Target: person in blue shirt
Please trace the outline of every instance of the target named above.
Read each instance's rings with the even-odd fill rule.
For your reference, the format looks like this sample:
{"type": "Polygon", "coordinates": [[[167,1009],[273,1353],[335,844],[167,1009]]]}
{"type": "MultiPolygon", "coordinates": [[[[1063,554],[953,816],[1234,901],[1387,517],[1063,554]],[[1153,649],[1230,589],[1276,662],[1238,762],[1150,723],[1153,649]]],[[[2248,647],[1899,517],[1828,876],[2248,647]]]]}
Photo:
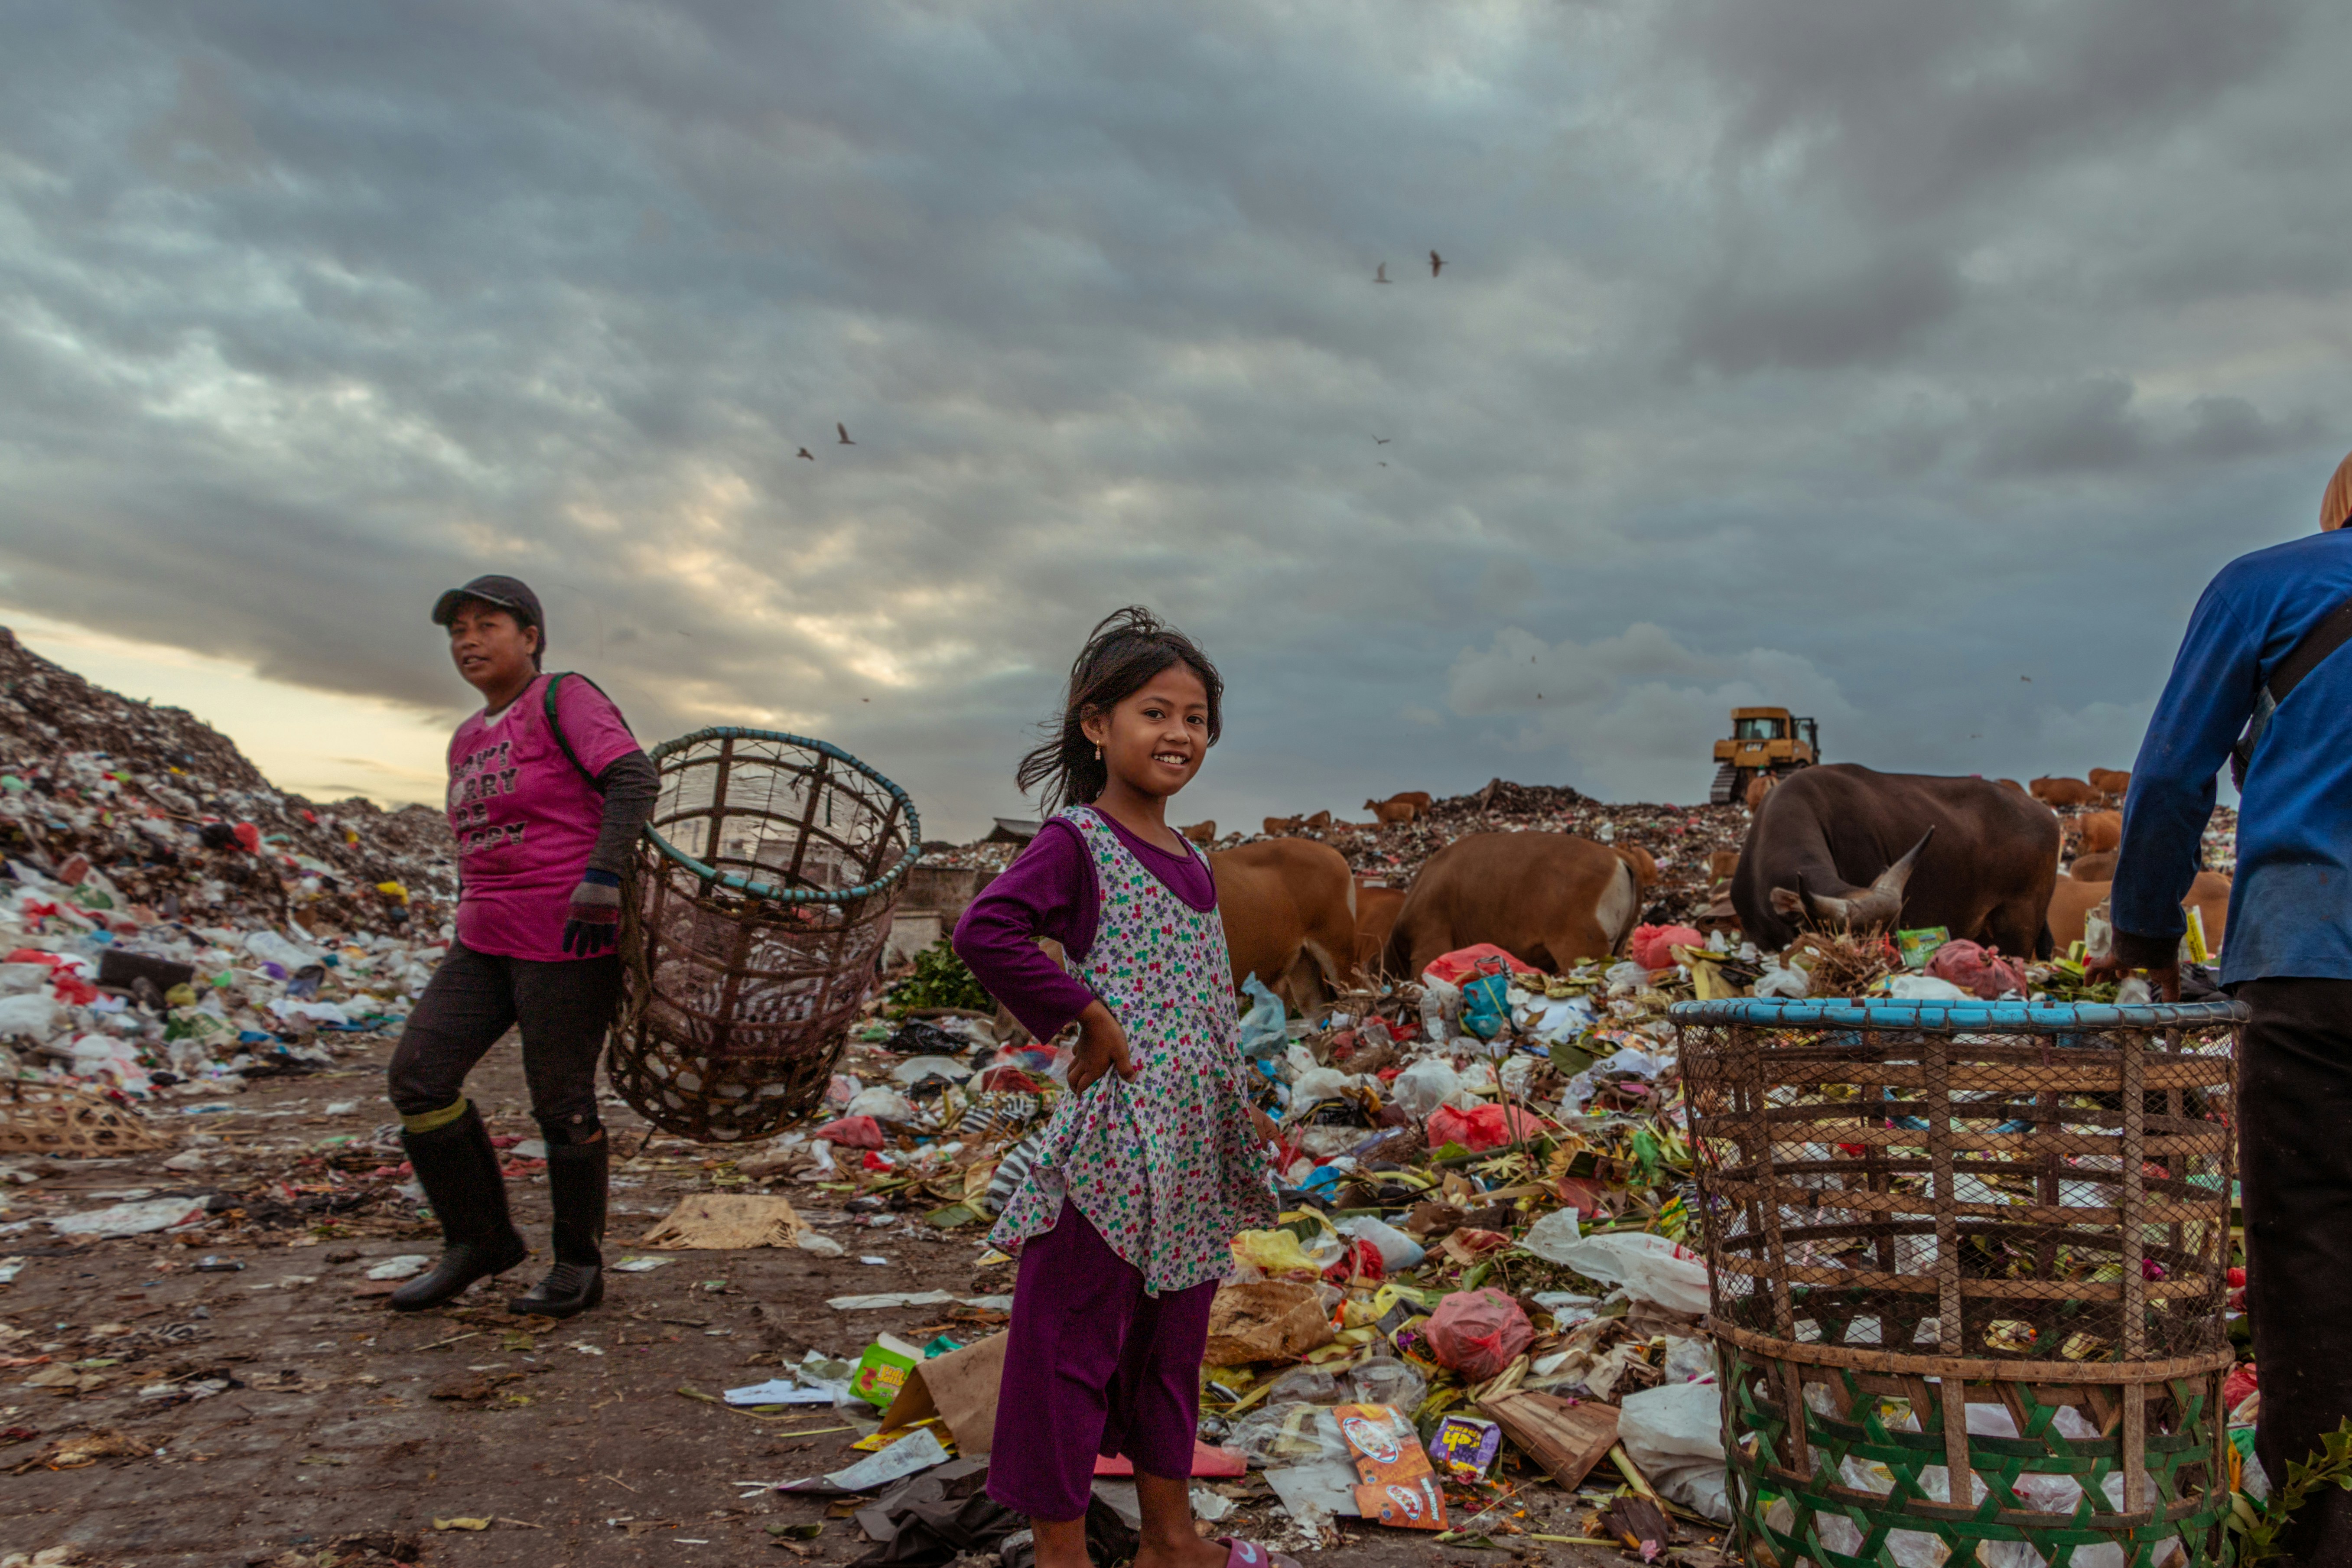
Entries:
{"type": "MultiPolygon", "coordinates": [[[[2261,1385],[2256,1452],[2275,1486],[2352,1412],[2352,647],[2325,656],[2287,694],[2260,730],[2241,784],[2236,864],[2220,981],[2253,1016],[2241,1032],[2236,1119],[2247,1252],[2247,1302],[2261,1385]]],[[[2319,533],[2238,557],[2216,574],[2200,597],[2133,768],[2111,900],[2115,952],[2097,974],[2143,969],[2168,1000],[2179,995],[2178,947],[2187,925],[2181,902],[2200,865],[2203,832],[2216,802],[2217,782],[2283,660],[2352,596],[2352,456],[2345,458],[2323,495],[2319,533]]],[[[2310,1500],[2291,1530],[2290,1556],[2301,1563],[2352,1563],[2352,1494],[2330,1487],[2310,1500]]]]}

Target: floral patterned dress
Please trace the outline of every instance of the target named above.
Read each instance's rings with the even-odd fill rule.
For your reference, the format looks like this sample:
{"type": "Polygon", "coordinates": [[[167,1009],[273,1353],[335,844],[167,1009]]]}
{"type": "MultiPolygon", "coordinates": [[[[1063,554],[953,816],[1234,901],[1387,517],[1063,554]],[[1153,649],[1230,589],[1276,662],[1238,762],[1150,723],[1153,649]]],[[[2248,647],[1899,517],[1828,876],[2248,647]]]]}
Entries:
{"type": "Polygon", "coordinates": [[[1162,884],[1091,807],[1073,806],[1062,814],[1078,828],[1090,854],[1103,904],[1088,957],[1068,966],[1120,1022],[1138,1071],[1132,1082],[1108,1071],[1082,1095],[1066,1097],[1045,1130],[1039,1155],[990,1236],[992,1244],[1007,1251],[1055,1226],[1066,1196],[1121,1258],[1142,1272],[1148,1294],[1173,1293],[1223,1278],[1230,1268],[1230,1240],[1242,1230],[1270,1226],[1277,1214],[1270,1163],[1249,1125],[1229,957],[1218,910],[1195,911],[1162,884]]]}

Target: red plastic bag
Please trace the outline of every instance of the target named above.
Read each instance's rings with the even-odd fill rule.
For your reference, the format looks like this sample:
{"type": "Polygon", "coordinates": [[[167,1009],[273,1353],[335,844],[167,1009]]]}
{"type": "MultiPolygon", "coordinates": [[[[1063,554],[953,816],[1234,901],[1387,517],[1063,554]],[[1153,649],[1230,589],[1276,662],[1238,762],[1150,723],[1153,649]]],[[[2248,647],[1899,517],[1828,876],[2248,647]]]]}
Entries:
{"type": "Polygon", "coordinates": [[[1629,955],[1634,963],[1646,969],[1656,970],[1673,967],[1677,963],[1671,951],[1675,946],[1705,947],[1706,939],[1695,929],[1685,925],[1655,926],[1644,924],[1636,928],[1630,940],[1629,955]]]}
{"type": "Polygon", "coordinates": [[[2256,1363],[2247,1363],[2234,1366],[2225,1379],[2222,1392],[2221,1407],[2224,1412],[2233,1411],[2258,1389],[2256,1363]]]}
{"type": "Polygon", "coordinates": [[[1348,1251],[1323,1273],[1323,1279],[1343,1286],[1354,1279],[1376,1284],[1384,1280],[1385,1268],[1384,1259],[1378,1247],[1370,1242],[1360,1238],[1350,1242],[1348,1251]]]}
{"type": "Polygon", "coordinates": [[[839,1119],[816,1129],[813,1135],[815,1140],[829,1142],[837,1147],[879,1151],[885,1146],[883,1135],[877,1121],[872,1116],[859,1115],[839,1119]]]}
{"type": "Polygon", "coordinates": [[[1532,1343],[1536,1334],[1523,1311],[1511,1297],[1494,1288],[1446,1295],[1423,1328],[1424,1336],[1436,1361],[1474,1384],[1497,1376],[1532,1343]]]}
{"type": "Polygon", "coordinates": [[[1996,1000],[2011,990],[2021,995],[2027,994],[2027,982],[2016,967],[1992,949],[1965,939],[1944,942],[1934,951],[1926,966],[1927,974],[1948,982],[1983,1000],[1996,1000]]]}
{"type": "Polygon", "coordinates": [[[1432,1149],[1454,1142],[1474,1152],[1493,1149],[1541,1132],[1541,1123],[1528,1112],[1510,1110],[1496,1102],[1481,1103],[1466,1112],[1444,1105],[1432,1114],[1424,1126],[1432,1149]]]}
{"type": "Polygon", "coordinates": [[[1540,973],[1533,966],[1524,963],[1491,943],[1479,943],[1443,954],[1424,967],[1423,975],[1457,986],[1476,970],[1482,960],[1501,960],[1513,973],[1530,974],[1540,973]]]}

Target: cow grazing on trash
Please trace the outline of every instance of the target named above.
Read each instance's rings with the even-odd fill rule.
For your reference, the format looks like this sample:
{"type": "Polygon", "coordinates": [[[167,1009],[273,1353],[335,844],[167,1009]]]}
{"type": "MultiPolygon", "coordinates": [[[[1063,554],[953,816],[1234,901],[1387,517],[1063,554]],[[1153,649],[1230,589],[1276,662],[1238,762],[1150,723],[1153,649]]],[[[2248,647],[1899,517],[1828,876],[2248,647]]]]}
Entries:
{"type": "Polygon", "coordinates": [[[1214,844],[1218,836],[1214,820],[1211,820],[1181,827],[1178,830],[1187,838],[1197,845],[1207,846],[1214,844]]]}
{"type": "Polygon", "coordinates": [[[2128,771],[2094,768],[2088,771],[2087,781],[2111,803],[2120,804],[2127,794],[2131,775],[2128,771]]]}
{"type": "Polygon", "coordinates": [[[1612,845],[1612,849],[1633,869],[1638,888],[1644,889],[1655,885],[1659,879],[1659,868],[1655,859],[1649,851],[1638,846],[1627,845],[1612,845]]]}
{"type": "Polygon", "coordinates": [[[1354,962],[1356,930],[1356,883],[1345,857],[1329,846],[1307,839],[1276,837],[1209,854],[1236,988],[1252,973],[1302,1008],[1316,1005],[1347,982],[1354,962]]]}
{"type": "Polygon", "coordinates": [[[1640,884],[1633,863],[1606,845],[1559,833],[1488,832],[1465,835],[1432,858],[1414,879],[1388,943],[1386,965],[1393,976],[1416,977],[1438,956],[1462,947],[1486,942],[1540,969],[1558,973],[1585,958],[1605,958],[1619,952],[1641,916],[1640,884]]]}
{"type": "Polygon", "coordinates": [[[2084,780],[2064,777],[2042,777],[2032,781],[2028,790],[2033,798],[2052,807],[2093,805],[2098,803],[2101,793],[2084,780]]]}
{"type": "Polygon", "coordinates": [[[1377,825],[1397,825],[1409,824],[1420,815],[1423,808],[1409,799],[1392,797],[1385,801],[1368,799],[1365,803],[1365,808],[1373,812],[1377,825]]]}
{"type": "Polygon", "coordinates": [[[1764,799],[1779,781],[1773,773],[1760,773],[1748,783],[1744,799],[1747,807],[1752,814],[1760,807],[1764,799]]]}
{"type": "Polygon", "coordinates": [[[2078,856],[2068,869],[2069,879],[2080,882],[2112,882],[2119,854],[2114,850],[2104,851],[2078,856]]]}
{"type": "Polygon", "coordinates": [[[1382,971],[1384,955],[1397,919],[1408,894],[1396,888],[1359,885],[1356,893],[1356,937],[1354,950],[1354,969],[1358,984],[1369,984],[1382,971]]]}
{"type": "Polygon", "coordinates": [[[1863,930],[1943,926],[1951,935],[1995,946],[2012,955],[2046,954],[2045,913],[2057,876],[2058,820],[2045,808],[1981,778],[1882,773],[1855,764],[1840,763],[1799,770],[1772,793],[1751,826],[1732,880],[1731,897],[1746,935],[1769,950],[1784,946],[1807,926],[1863,930]]]}
{"type": "Polygon", "coordinates": [[[2121,815],[2114,811],[2099,811],[2079,815],[2063,829],[2073,841],[2077,856],[2119,849],[2122,824],[2121,815]]]}
{"type": "MultiPolygon", "coordinates": [[[[2105,881],[2069,881],[2058,883],[2050,906],[2048,924],[2056,949],[2063,952],[2085,937],[2088,912],[2108,902],[2112,883],[2105,881]]],[[[2209,950],[2219,950],[2224,942],[2232,881],[2228,876],[2213,871],[2198,872],[2182,908],[2198,910],[2209,950]]]]}
{"type": "Polygon", "coordinates": [[[1263,831],[1267,837],[1278,836],[1294,832],[1303,826],[1303,818],[1293,816],[1285,818],[1268,817],[1263,820],[1263,831]]]}

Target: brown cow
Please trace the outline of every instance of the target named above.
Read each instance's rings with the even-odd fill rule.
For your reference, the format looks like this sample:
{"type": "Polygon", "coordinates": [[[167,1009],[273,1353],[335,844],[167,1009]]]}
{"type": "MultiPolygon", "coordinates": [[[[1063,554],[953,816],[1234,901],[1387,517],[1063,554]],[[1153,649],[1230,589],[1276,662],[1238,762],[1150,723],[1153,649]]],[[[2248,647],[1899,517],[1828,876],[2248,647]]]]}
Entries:
{"type": "Polygon", "coordinates": [[[1359,886],[1357,891],[1354,964],[1359,984],[1370,984],[1381,971],[1384,953],[1407,894],[1403,889],[1382,886],[1359,886]]]}
{"type": "Polygon", "coordinates": [[[1709,856],[1709,879],[1710,884],[1728,881],[1736,872],[1739,858],[1739,850],[1713,850],[1709,856]]]}
{"type": "Polygon", "coordinates": [[[1329,846],[1306,839],[1277,837],[1211,853],[1208,858],[1215,883],[1236,988],[1252,973],[1304,1010],[1316,1005],[1344,984],[1355,953],[1355,879],[1343,855],[1329,846]]]}
{"type": "Polygon", "coordinates": [[[2115,850],[2107,850],[2078,856],[2069,868],[2069,879],[2082,882],[2107,882],[2112,881],[2118,857],[2115,850]]]}
{"type": "Polygon", "coordinates": [[[1777,775],[1766,772],[1758,773],[1749,783],[1745,795],[1745,805],[1752,813],[1758,810],[1765,798],[1779,781],[1777,775]]]}
{"type": "Polygon", "coordinates": [[[1732,882],[1731,899],[1746,934],[1764,949],[1785,947],[1805,922],[1858,930],[1944,926],[1952,936],[1993,944],[2019,957],[2042,951],[2042,918],[2057,875],[2058,820],[2046,809],[1980,778],[1881,773],[1853,763],[1801,768],[1771,793],[1751,826],[1732,882]]]}
{"type": "MultiPolygon", "coordinates": [[[[2078,882],[2067,881],[2057,884],[2049,910],[2048,923],[2055,946],[2062,952],[2084,937],[2088,912],[2107,901],[2113,884],[2103,881],[2078,882]]],[[[2182,907],[2199,910],[2209,949],[2219,950],[2223,943],[2231,884],[2230,878],[2218,872],[2199,871],[2182,907]]]]}
{"type": "Polygon", "coordinates": [[[2029,791],[2032,797],[2052,807],[2092,805],[2098,803],[2100,792],[2084,780],[2063,777],[2042,777],[2032,781],[2029,791]]]}
{"type": "Polygon", "coordinates": [[[1272,837],[1294,832],[1303,826],[1303,819],[1297,816],[1283,818],[1270,817],[1264,819],[1263,829],[1265,835],[1272,837]]]}
{"type": "Polygon", "coordinates": [[[2015,780],[2007,778],[2001,778],[1995,782],[2000,784],[2022,794],[2027,793],[2026,786],[2015,780]]]}
{"type": "Polygon", "coordinates": [[[1618,952],[1641,918],[1640,887],[1633,865],[1608,847],[1568,835],[1539,832],[1489,832],[1466,835],[1433,857],[1418,874],[1396,919],[1385,959],[1391,973],[1415,976],[1445,952],[1481,942],[1492,943],[1542,970],[1563,972],[1583,958],[1604,958],[1618,952]]]}
{"type": "Polygon", "coordinates": [[[1206,846],[1213,844],[1218,837],[1214,821],[1211,820],[1182,827],[1178,830],[1188,839],[1198,845],[1206,846]]]}
{"type": "Polygon", "coordinates": [[[2080,815],[2073,822],[2077,855],[2091,854],[2119,848],[2122,822],[2120,814],[2114,811],[2100,811],[2080,815]]]}
{"type": "Polygon", "coordinates": [[[1614,845],[1611,848],[1634,870],[1638,887],[1646,889],[1655,884],[1659,878],[1659,869],[1654,858],[1645,849],[1638,846],[1614,845]]]}
{"type": "Polygon", "coordinates": [[[2127,794],[2131,775],[2128,771],[2094,768],[2088,771],[2088,782],[2110,802],[2120,803],[2127,794]]]}
{"type": "Polygon", "coordinates": [[[1403,802],[1412,804],[1424,816],[1430,812],[1433,805],[1433,796],[1427,792],[1397,792],[1388,798],[1392,802],[1403,802]]]}
{"type": "Polygon", "coordinates": [[[1373,812],[1378,825],[1399,825],[1412,823],[1423,809],[1410,800],[1392,798],[1386,801],[1366,800],[1365,808],[1373,812]]]}

